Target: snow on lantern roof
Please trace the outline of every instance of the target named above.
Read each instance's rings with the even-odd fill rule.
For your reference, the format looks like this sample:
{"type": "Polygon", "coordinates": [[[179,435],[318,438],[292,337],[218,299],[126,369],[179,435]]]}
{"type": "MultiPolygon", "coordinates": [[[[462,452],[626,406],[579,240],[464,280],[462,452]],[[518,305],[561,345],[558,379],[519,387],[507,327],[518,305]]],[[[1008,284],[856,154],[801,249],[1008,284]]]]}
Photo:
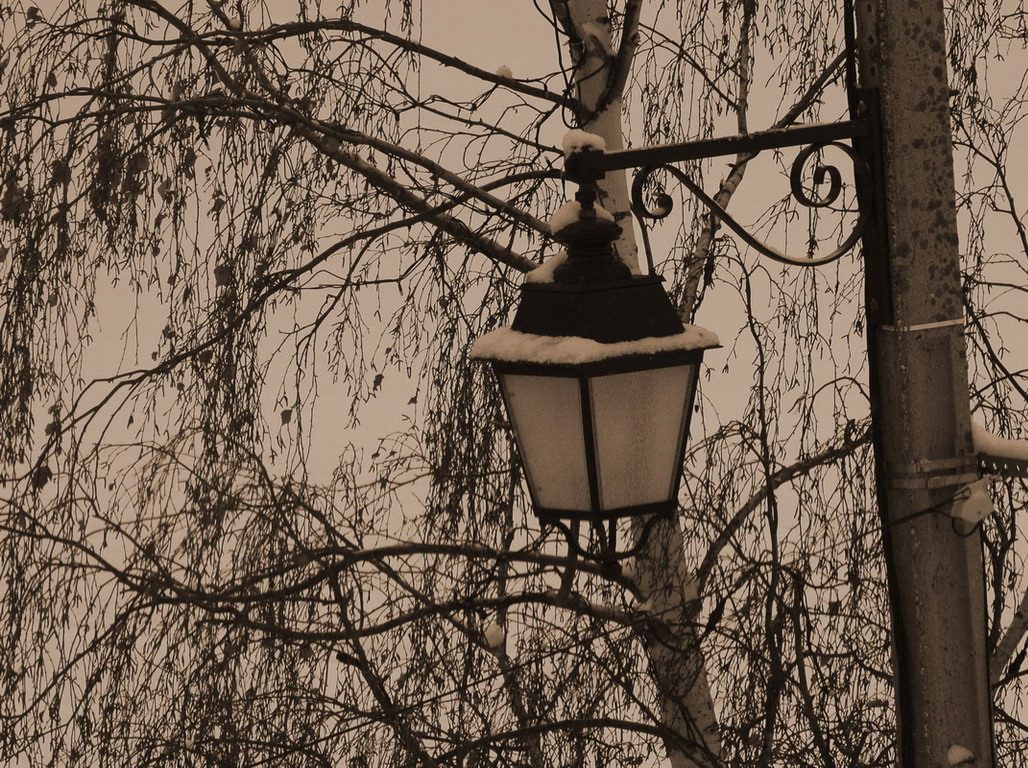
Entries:
{"type": "Polygon", "coordinates": [[[554,283],[554,270],[561,264],[567,260],[567,253],[564,249],[555,254],[545,259],[540,266],[526,273],[524,277],[524,282],[529,283],[554,283]]]}
{"type": "Polygon", "coordinates": [[[488,333],[476,340],[471,349],[471,357],[483,360],[559,365],[575,365],[637,355],[648,355],[676,351],[687,351],[710,348],[719,345],[718,337],[713,332],[698,326],[685,325],[682,333],[667,336],[649,337],[631,341],[611,343],[603,343],[579,337],[549,336],[523,333],[509,328],[501,328],[488,333]]]}
{"type": "Polygon", "coordinates": [[[562,147],[565,157],[568,157],[575,152],[585,149],[593,149],[601,151],[605,151],[606,147],[606,140],[601,136],[578,129],[573,129],[565,134],[562,140],[562,147]]]}

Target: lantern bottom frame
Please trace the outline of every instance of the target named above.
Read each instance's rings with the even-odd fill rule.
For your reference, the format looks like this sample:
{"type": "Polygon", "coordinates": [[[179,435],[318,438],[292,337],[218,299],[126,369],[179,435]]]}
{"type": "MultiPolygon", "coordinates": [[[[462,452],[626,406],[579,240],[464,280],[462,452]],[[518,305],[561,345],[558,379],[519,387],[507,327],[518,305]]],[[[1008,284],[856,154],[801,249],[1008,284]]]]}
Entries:
{"type": "Polygon", "coordinates": [[[658,507],[657,511],[649,513],[649,518],[645,521],[635,544],[627,550],[617,550],[617,525],[619,519],[629,519],[642,516],[641,512],[619,518],[605,518],[593,517],[589,519],[571,518],[566,516],[562,519],[554,517],[546,519],[539,517],[543,526],[557,527],[563,534],[570,549],[583,558],[616,570],[619,562],[637,555],[648,543],[654,527],[660,522],[671,519],[675,510],[674,504],[653,504],[646,507],[658,507]],[[598,552],[582,546],[579,542],[579,522],[588,522],[596,533],[600,548],[598,552]]]}

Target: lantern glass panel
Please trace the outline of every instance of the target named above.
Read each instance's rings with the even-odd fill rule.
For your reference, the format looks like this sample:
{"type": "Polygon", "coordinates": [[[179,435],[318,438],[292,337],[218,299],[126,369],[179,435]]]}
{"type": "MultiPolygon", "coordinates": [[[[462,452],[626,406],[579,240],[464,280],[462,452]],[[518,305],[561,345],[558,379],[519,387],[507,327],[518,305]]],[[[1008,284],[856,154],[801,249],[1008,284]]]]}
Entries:
{"type": "Polygon", "coordinates": [[[501,373],[500,379],[525,472],[537,506],[550,509],[583,511],[591,508],[582,415],[581,386],[578,378],[501,373]]]}
{"type": "Polygon", "coordinates": [[[589,380],[590,400],[601,508],[607,510],[670,501],[675,491],[682,451],[689,396],[697,364],[688,364],[595,377],[589,380]]]}

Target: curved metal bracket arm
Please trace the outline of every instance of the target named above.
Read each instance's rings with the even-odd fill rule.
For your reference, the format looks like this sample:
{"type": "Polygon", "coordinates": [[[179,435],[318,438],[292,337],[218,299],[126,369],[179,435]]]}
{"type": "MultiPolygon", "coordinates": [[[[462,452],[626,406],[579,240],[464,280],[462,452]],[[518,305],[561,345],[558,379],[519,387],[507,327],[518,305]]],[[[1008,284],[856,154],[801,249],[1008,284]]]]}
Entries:
{"type": "MultiPolygon", "coordinates": [[[[633,212],[640,219],[659,220],[669,215],[672,209],[672,200],[668,194],[657,195],[657,208],[648,209],[643,202],[643,188],[651,176],[658,171],[667,171],[706,206],[715,217],[726,225],[754,250],[779,263],[798,266],[820,266],[839,259],[854,247],[866,228],[868,214],[863,206],[857,205],[858,217],[852,230],[840,244],[828,254],[803,258],[790,256],[761,241],[750,233],[686,174],[672,166],[660,165],[643,168],[634,178],[631,194],[633,212]]],[[[814,183],[818,186],[827,182],[829,187],[826,193],[816,197],[807,193],[802,182],[802,174],[808,160],[817,152],[828,147],[836,148],[852,158],[858,190],[864,186],[870,172],[868,166],[852,147],[835,141],[813,144],[803,149],[796,158],[791,168],[790,179],[792,195],[805,207],[827,207],[837,200],[842,188],[842,177],[838,167],[820,164],[814,168],[814,183]]]]}
{"type": "Polygon", "coordinates": [[[592,149],[576,151],[566,158],[564,176],[568,180],[581,184],[600,180],[609,171],[671,164],[728,155],[754,155],[764,150],[785,148],[810,144],[823,145],[844,140],[864,137],[870,135],[870,125],[866,118],[826,124],[804,124],[752,133],[692,141],[678,144],[650,146],[612,152],[592,149]]]}
{"type": "Polygon", "coordinates": [[[727,155],[752,157],[764,150],[806,145],[794,162],[790,174],[791,194],[803,205],[809,207],[828,207],[837,200],[842,188],[842,175],[837,167],[829,165],[817,165],[813,171],[814,185],[830,184],[827,192],[821,195],[808,194],[802,182],[802,173],[809,159],[818,151],[830,147],[840,150],[852,158],[857,191],[868,188],[871,171],[868,163],[853,146],[840,143],[844,140],[858,140],[870,135],[871,125],[866,117],[836,123],[800,125],[754,133],[694,141],[680,144],[638,148],[608,153],[593,149],[584,149],[571,154],[566,160],[564,177],[583,185],[593,185],[609,171],[638,167],[643,169],[635,176],[632,188],[632,210],[639,219],[660,220],[671,212],[671,197],[665,194],[658,195],[656,208],[650,209],[644,204],[642,191],[647,181],[659,170],[670,173],[722,222],[752,248],[772,260],[788,265],[817,266],[832,262],[849,252],[861,237],[867,225],[868,214],[864,205],[857,205],[858,218],[852,230],[838,246],[826,255],[803,258],[790,256],[761,241],[751,234],[687,175],[670,164],[727,155]]]}

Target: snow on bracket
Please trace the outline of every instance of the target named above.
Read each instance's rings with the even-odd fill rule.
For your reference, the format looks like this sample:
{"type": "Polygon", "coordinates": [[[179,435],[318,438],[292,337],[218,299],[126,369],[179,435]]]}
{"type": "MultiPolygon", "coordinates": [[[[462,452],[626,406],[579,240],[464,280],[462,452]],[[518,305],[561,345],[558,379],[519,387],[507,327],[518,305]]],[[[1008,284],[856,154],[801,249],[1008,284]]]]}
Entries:
{"type": "Polygon", "coordinates": [[[990,433],[978,423],[972,421],[972,434],[974,447],[978,455],[979,475],[991,474],[1006,477],[1028,478],[1028,440],[1004,438],[990,433]]]}

